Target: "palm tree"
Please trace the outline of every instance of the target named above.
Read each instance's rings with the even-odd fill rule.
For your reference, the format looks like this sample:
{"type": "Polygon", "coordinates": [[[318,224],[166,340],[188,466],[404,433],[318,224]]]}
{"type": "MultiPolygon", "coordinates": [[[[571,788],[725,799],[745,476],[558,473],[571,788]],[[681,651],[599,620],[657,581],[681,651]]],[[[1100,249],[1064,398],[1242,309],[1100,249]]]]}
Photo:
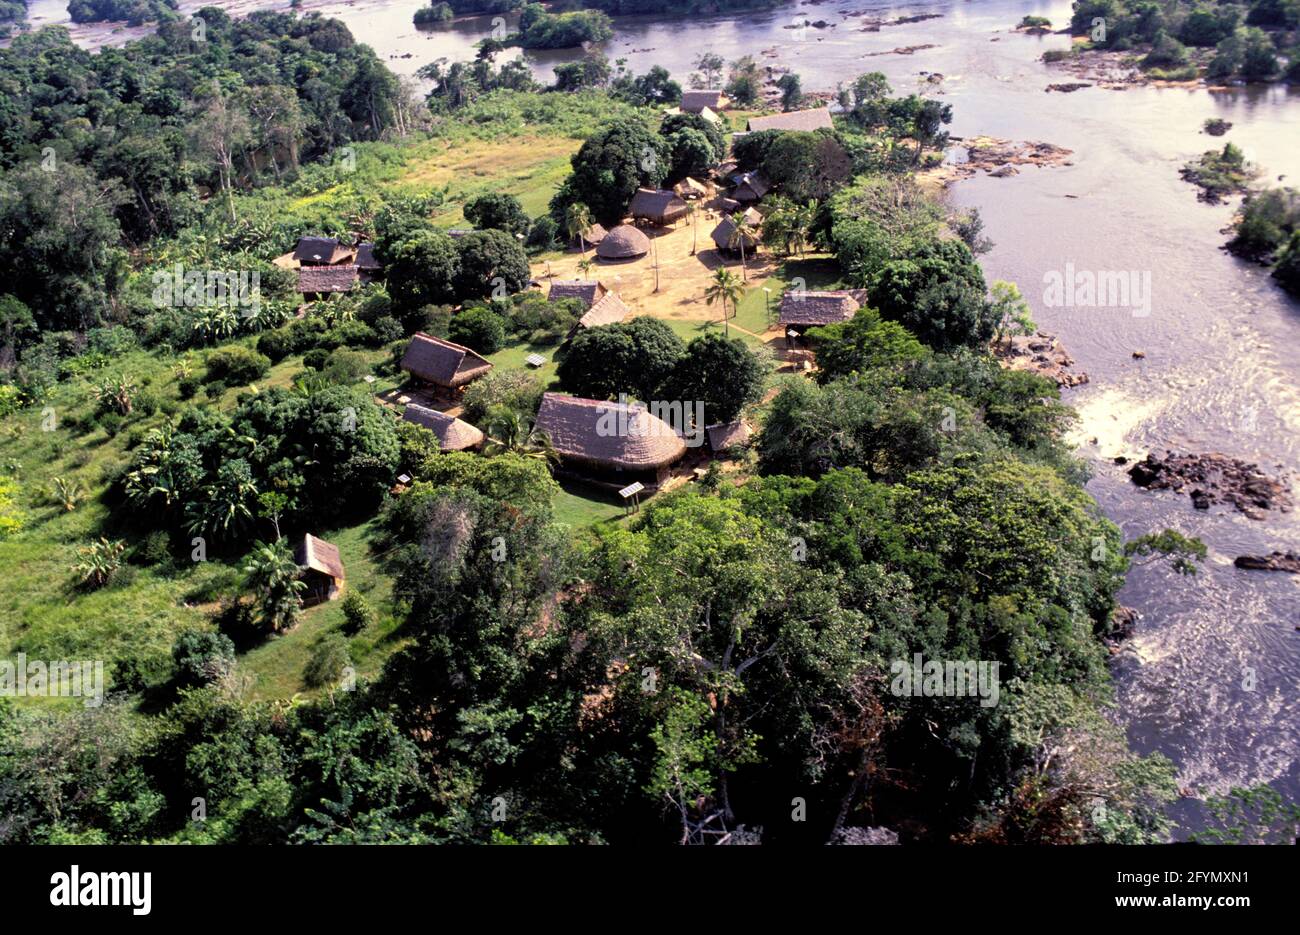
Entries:
{"type": "Polygon", "coordinates": [[[739,249],[742,265],[742,277],[747,283],[747,268],[745,250],[746,241],[755,237],[756,229],[747,219],[744,212],[738,212],[732,217],[733,229],[729,235],[728,246],[732,249],[739,249]]]}
{"type": "Polygon", "coordinates": [[[815,198],[806,205],[796,210],[794,214],[794,232],[800,255],[804,253],[811,230],[816,222],[819,209],[819,202],[815,198]]]}
{"type": "Polygon", "coordinates": [[[724,334],[729,335],[728,318],[726,310],[729,302],[734,310],[738,308],[738,303],[747,290],[729,269],[721,268],[715,271],[712,281],[705,292],[706,304],[710,306],[717,302],[721,302],[724,325],[724,334]]]}
{"type": "Polygon", "coordinates": [[[588,275],[593,264],[591,260],[585,258],[577,263],[577,270],[581,273],[584,278],[588,275]]]}
{"type": "Polygon", "coordinates": [[[573,203],[566,208],[565,217],[566,230],[570,238],[575,237],[579,239],[582,253],[585,260],[585,233],[590,229],[592,222],[590,210],[584,203],[573,203]]]}
{"type": "Polygon", "coordinates": [[[258,599],[263,622],[273,631],[279,632],[296,625],[301,613],[302,601],[301,594],[307,586],[300,578],[300,570],[288,549],[280,543],[268,544],[259,541],[255,544],[244,570],[248,577],[248,583],[258,599]]]}
{"type": "Polygon", "coordinates": [[[696,255],[696,239],[697,235],[696,222],[696,218],[698,211],[696,203],[689,200],[686,204],[685,214],[692,228],[692,246],[691,255],[696,255]]]}
{"type": "Polygon", "coordinates": [[[498,407],[489,416],[485,454],[515,453],[525,457],[552,463],[558,462],[559,456],[546,432],[529,428],[526,421],[517,410],[506,407],[498,407]]]}

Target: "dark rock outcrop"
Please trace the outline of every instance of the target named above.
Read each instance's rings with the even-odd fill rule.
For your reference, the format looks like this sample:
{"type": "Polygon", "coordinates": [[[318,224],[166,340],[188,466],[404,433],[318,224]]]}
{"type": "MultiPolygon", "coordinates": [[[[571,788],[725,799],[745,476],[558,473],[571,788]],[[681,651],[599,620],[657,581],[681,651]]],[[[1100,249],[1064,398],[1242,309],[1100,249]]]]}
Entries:
{"type": "Polygon", "coordinates": [[[1300,574],[1300,554],[1289,552],[1274,551],[1266,556],[1238,556],[1233,563],[1237,568],[1249,570],[1280,571],[1295,574],[1300,574]]]}
{"type": "Polygon", "coordinates": [[[1288,513],[1292,505],[1289,490],[1283,482],[1265,475],[1256,465],[1218,453],[1183,454],[1167,451],[1163,457],[1153,453],[1128,469],[1129,476],[1136,485],[1151,490],[1170,490],[1188,493],[1196,509],[1207,509],[1216,504],[1230,505],[1253,519],[1262,519],[1264,511],[1275,510],[1288,513]]]}

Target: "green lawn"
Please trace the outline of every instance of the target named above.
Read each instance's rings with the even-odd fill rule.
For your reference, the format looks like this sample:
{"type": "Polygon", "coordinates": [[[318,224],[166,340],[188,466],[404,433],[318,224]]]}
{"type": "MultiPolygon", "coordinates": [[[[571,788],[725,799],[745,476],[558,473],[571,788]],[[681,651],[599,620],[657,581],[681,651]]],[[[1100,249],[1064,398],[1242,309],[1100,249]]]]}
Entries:
{"type": "MultiPolygon", "coordinates": [[[[346,574],[346,588],[362,593],[376,613],[377,622],[349,640],[350,657],[359,677],[372,677],[378,673],[385,659],[405,642],[398,633],[400,623],[392,611],[392,580],[382,572],[370,545],[375,531],[373,521],[337,530],[317,530],[316,534],[339,547],[346,574]]],[[[303,672],[315,647],[326,634],[341,631],[344,620],[341,599],[304,610],[302,622],[290,632],[271,639],[246,653],[242,660],[244,671],[256,677],[251,690],[252,697],[263,699],[286,698],[298,693],[313,694],[302,682],[303,672]]]]}
{"type": "Polygon", "coordinates": [[[760,282],[751,282],[749,290],[739,304],[738,313],[733,320],[742,327],[761,335],[776,320],[782,295],[788,288],[795,287],[813,291],[838,287],[840,272],[835,261],[823,257],[788,259],[781,264],[773,275],[760,282]],[[768,314],[769,296],[763,292],[764,288],[770,290],[770,319],[768,314]]]}
{"type": "Polygon", "coordinates": [[[557,370],[556,353],[559,345],[536,345],[525,342],[519,342],[505,347],[491,355],[487,355],[487,359],[496,367],[504,369],[526,370],[535,377],[544,389],[558,388],[552,386],[556,379],[557,370]],[[529,367],[526,363],[526,358],[533,353],[538,354],[546,359],[546,363],[538,368],[529,367]]]}
{"type": "MultiPolygon", "coordinates": [[[[0,433],[0,465],[20,482],[18,502],[26,528],[0,543],[0,658],[26,652],[31,659],[94,659],[105,661],[110,687],[132,668],[147,674],[165,672],[176,635],[186,628],[209,627],[214,596],[235,586],[241,578],[242,556],[209,555],[207,562],[191,562],[186,541],[175,542],[172,568],[145,567],[140,551],[147,529],[125,527],[114,519],[105,500],[112,477],[131,458],[131,445],[188,404],[232,408],[244,387],[229,389],[210,400],[203,391],[187,403],[179,399],[172,358],[134,350],[88,376],[68,378],[54,388],[45,406],[8,416],[0,433]],[[112,438],[101,428],[81,428],[80,421],[93,411],[92,389],[101,378],[129,373],[152,403],[130,415],[112,438]],[[127,563],[111,585],[94,592],[77,589],[71,568],[78,560],[78,549],[102,536],[127,541],[127,563]],[[77,483],[84,492],[72,511],[49,502],[46,491],[57,476],[77,483]],[[53,415],[51,431],[44,430],[46,411],[53,415]]],[[[338,602],[309,611],[299,629],[248,652],[240,661],[255,678],[254,693],[260,697],[286,697],[301,689],[301,674],[316,638],[342,621],[338,602]]],[[[349,529],[318,532],[341,547],[350,582],[362,589],[381,618],[374,630],[353,638],[353,659],[361,675],[375,673],[393,647],[389,583],[375,568],[363,540],[370,530],[368,524],[349,529]]],[[[302,366],[299,355],[277,363],[258,386],[288,386],[302,366]]],[[[394,379],[381,375],[374,384],[357,384],[376,392],[391,385],[394,379]]],[[[193,352],[193,371],[202,375],[204,351],[193,352]]],[[[375,364],[385,359],[384,351],[366,351],[375,364]]]]}
{"type": "Polygon", "coordinates": [[[621,521],[626,514],[621,500],[615,492],[572,480],[560,480],[561,492],[553,499],[554,521],[572,526],[576,529],[591,527],[604,524],[613,525],[621,521]]]}

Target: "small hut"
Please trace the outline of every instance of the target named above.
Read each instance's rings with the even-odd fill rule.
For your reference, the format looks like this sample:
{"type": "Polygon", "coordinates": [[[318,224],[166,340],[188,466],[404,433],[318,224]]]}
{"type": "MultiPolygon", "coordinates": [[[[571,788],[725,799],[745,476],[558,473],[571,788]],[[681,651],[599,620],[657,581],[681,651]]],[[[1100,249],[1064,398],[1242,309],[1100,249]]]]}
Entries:
{"type": "Polygon", "coordinates": [[[298,243],[291,258],[303,266],[328,266],[352,262],[355,254],[352,249],[344,246],[335,238],[308,236],[299,239],[298,243]]]}
{"type": "Polygon", "coordinates": [[[418,331],[410,341],[400,364],[402,370],[423,381],[448,390],[460,390],[471,381],[488,372],[493,367],[491,363],[471,349],[418,331]]]}
{"type": "MultiPolygon", "coordinates": [[[[607,231],[600,223],[593,223],[582,235],[581,241],[588,246],[596,246],[600,244],[607,235],[607,231]]],[[[579,239],[575,237],[573,242],[577,243],[579,239]]]]}
{"type": "Polygon", "coordinates": [[[571,339],[578,330],[623,322],[622,321],[630,314],[630,310],[616,293],[609,292],[604,295],[590,307],[588,311],[577,321],[565,340],[571,339]]]}
{"type": "Polygon", "coordinates": [[[303,604],[309,606],[339,598],[344,586],[345,574],[338,547],[307,533],[294,551],[294,560],[302,570],[302,579],[308,587],[303,594],[303,604]]]}
{"type": "Polygon", "coordinates": [[[790,290],[784,294],[781,301],[779,323],[786,335],[787,345],[791,346],[802,338],[807,329],[847,321],[853,317],[866,299],[862,292],[854,290],[822,291],[800,291],[790,290]]]}
{"type": "Polygon", "coordinates": [[[608,290],[603,284],[595,280],[552,280],[548,295],[548,301],[553,302],[575,299],[581,301],[585,310],[589,310],[593,305],[607,294],[608,290]]]}
{"type": "Polygon", "coordinates": [[[641,231],[629,224],[622,224],[609,231],[596,248],[597,256],[604,259],[630,259],[643,256],[650,251],[650,239],[641,231]]]}
{"type": "Polygon", "coordinates": [[[770,189],[770,182],[759,172],[746,172],[739,177],[735,188],[732,193],[732,198],[741,203],[751,203],[760,200],[770,189]]]}
{"type": "Polygon", "coordinates": [[[747,122],[747,131],[752,132],[764,130],[800,131],[812,131],[820,129],[834,129],[829,106],[758,117],[750,117],[747,122]]]}
{"type": "MultiPolygon", "coordinates": [[[[739,240],[734,243],[732,239],[737,227],[736,223],[731,216],[727,216],[712,230],[711,237],[719,250],[730,253],[738,253],[740,249],[739,240]]],[[[762,215],[753,208],[747,208],[743,216],[752,229],[757,230],[762,221],[762,215]]],[[[746,253],[756,250],[759,245],[759,236],[755,233],[744,235],[743,240],[746,253]]]]}
{"type": "Polygon", "coordinates": [[[361,272],[358,266],[352,265],[322,266],[302,265],[297,271],[297,291],[309,300],[320,299],[332,294],[348,292],[358,287],[361,282],[361,272]]]}
{"type": "Polygon", "coordinates": [[[721,127],[723,123],[722,117],[712,109],[708,107],[704,107],[699,114],[701,117],[710,123],[721,127]]]}
{"type": "Polygon", "coordinates": [[[438,439],[440,451],[461,451],[479,448],[487,438],[483,432],[471,424],[438,411],[415,403],[406,404],[402,415],[403,420],[431,431],[438,439]]]}
{"type": "Polygon", "coordinates": [[[727,106],[728,101],[721,90],[699,89],[701,90],[683,90],[680,108],[681,112],[699,114],[708,109],[714,111],[720,110],[727,106]]]}
{"type": "Polygon", "coordinates": [[[629,207],[629,213],[634,218],[662,226],[670,225],[684,216],[687,209],[684,200],[673,191],[639,188],[633,197],[629,207]]]}
{"type": "Polygon", "coordinates": [[[748,446],[752,435],[750,427],[744,421],[736,421],[725,423],[718,423],[704,427],[710,448],[714,452],[719,454],[748,446]]]}
{"type": "Polygon", "coordinates": [[[560,457],[562,468],[590,479],[623,487],[636,482],[655,487],[666,478],[670,467],[682,458],[686,451],[685,443],[672,427],[639,405],[586,399],[548,392],[544,394],[534,428],[546,432],[560,457]]]}
{"type": "Polygon", "coordinates": [[[704,183],[688,176],[674,187],[675,193],[681,198],[688,201],[704,198],[709,194],[709,188],[704,183]]]}
{"type": "Polygon", "coordinates": [[[382,271],[382,267],[376,259],[373,252],[374,247],[372,242],[362,242],[357,245],[354,263],[364,274],[370,273],[377,273],[382,271]]]}

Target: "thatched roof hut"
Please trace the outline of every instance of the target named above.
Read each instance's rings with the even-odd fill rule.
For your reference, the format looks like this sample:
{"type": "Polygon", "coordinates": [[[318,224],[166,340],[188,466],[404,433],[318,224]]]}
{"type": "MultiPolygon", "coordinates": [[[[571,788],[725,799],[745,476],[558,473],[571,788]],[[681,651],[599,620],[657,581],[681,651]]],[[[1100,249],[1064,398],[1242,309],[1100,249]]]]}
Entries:
{"type": "Polygon", "coordinates": [[[546,432],[562,460],[569,465],[602,472],[657,472],[680,460],[687,450],[684,441],[666,422],[652,415],[641,405],[586,399],[548,392],[544,394],[534,428],[546,432]]]}
{"type": "Polygon", "coordinates": [[[574,329],[597,327],[621,322],[630,314],[630,310],[616,293],[609,292],[596,301],[586,313],[577,322],[574,329]]]}
{"type": "Polygon", "coordinates": [[[608,290],[603,284],[595,280],[552,280],[548,295],[548,301],[553,302],[564,300],[575,299],[582,302],[585,309],[589,309],[599,300],[607,294],[608,290]]]}
{"type": "Polygon", "coordinates": [[[484,443],[486,437],[483,432],[471,424],[438,411],[415,403],[408,403],[403,412],[403,420],[420,426],[430,431],[437,437],[440,449],[444,451],[460,451],[477,448],[484,443]]]}
{"type": "Polygon", "coordinates": [[[754,132],[764,130],[803,131],[812,131],[820,129],[834,129],[829,107],[815,108],[761,117],[750,117],[747,122],[747,131],[754,132]]]}
{"type": "Polygon", "coordinates": [[[800,332],[807,328],[837,323],[851,319],[865,301],[865,295],[859,290],[815,291],[801,291],[790,290],[784,294],[781,301],[779,323],[786,329],[792,328],[800,332]]]}
{"type": "Polygon", "coordinates": [[[336,238],[306,236],[299,239],[292,258],[304,266],[321,266],[332,265],[351,261],[354,255],[354,250],[342,245],[336,238]]]}
{"type": "Polygon", "coordinates": [[[383,268],[376,259],[373,252],[374,246],[372,242],[363,242],[358,244],[356,249],[355,264],[358,268],[364,271],[378,271],[383,268]]]}
{"type": "MultiPolygon", "coordinates": [[[[719,250],[731,252],[739,252],[739,241],[733,246],[732,237],[738,226],[731,216],[727,216],[712,230],[711,237],[719,250]]],[[[761,214],[753,208],[745,209],[743,217],[750,226],[757,232],[753,234],[746,234],[743,238],[746,252],[757,249],[759,242],[757,230],[763,220],[761,214]]]]}
{"type": "Polygon", "coordinates": [[[750,427],[744,421],[736,421],[727,423],[719,423],[704,427],[710,448],[713,452],[722,452],[730,449],[744,447],[748,445],[752,435],[750,427]]]}
{"type": "Polygon", "coordinates": [[[650,251],[650,241],[644,233],[630,224],[622,224],[609,231],[596,248],[596,252],[599,257],[607,259],[625,259],[643,256],[650,251]]]}
{"type": "Polygon", "coordinates": [[[683,90],[680,107],[681,111],[688,113],[700,113],[706,109],[719,110],[725,107],[728,103],[727,99],[721,90],[683,90]]]}
{"type": "Polygon", "coordinates": [[[492,364],[471,349],[418,331],[412,338],[401,361],[401,369],[424,381],[449,389],[462,387],[491,369],[492,364]]]}
{"type": "Polygon", "coordinates": [[[297,271],[297,291],[306,295],[323,295],[350,291],[360,285],[360,268],[354,265],[318,266],[303,265],[297,271]]]}
{"type": "Polygon", "coordinates": [[[336,599],[341,593],[346,578],[338,547],[308,533],[295,548],[294,559],[302,570],[302,577],[308,587],[303,596],[304,603],[312,604],[336,599]]]}
{"type": "Polygon", "coordinates": [[[674,186],[674,192],[681,198],[685,200],[692,200],[707,197],[710,188],[702,182],[688,176],[674,186]]]}
{"type": "Polygon", "coordinates": [[[736,186],[732,193],[733,198],[742,203],[758,201],[770,190],[770,183],[760,172],[747,172],[740,176],[736,186]]]}
{"type": "Polygon", "coordinates": [[[632,199],[628,210],[632,217],[659,225],[668,225],[683,217],[687,211],[685,201],[673,191],[639,188],[632,199]]]}
{"type": "MultiPolygon", "coordinates": [[[[600,223],[594,223],[582,234],[582,239],[585,244],[589,246],[599,245],[607,235],[607,231],[600,223]]],[[[574,237],[574,242],[578,242],[578,238],[574,237]]]]}
{"type": "Polygon", "coordinates": [[[700,116],[712,124],[720,126],[723,124],[723,118],[717,113],[709,107],[704,107],[699,113],[700,116]]]}

